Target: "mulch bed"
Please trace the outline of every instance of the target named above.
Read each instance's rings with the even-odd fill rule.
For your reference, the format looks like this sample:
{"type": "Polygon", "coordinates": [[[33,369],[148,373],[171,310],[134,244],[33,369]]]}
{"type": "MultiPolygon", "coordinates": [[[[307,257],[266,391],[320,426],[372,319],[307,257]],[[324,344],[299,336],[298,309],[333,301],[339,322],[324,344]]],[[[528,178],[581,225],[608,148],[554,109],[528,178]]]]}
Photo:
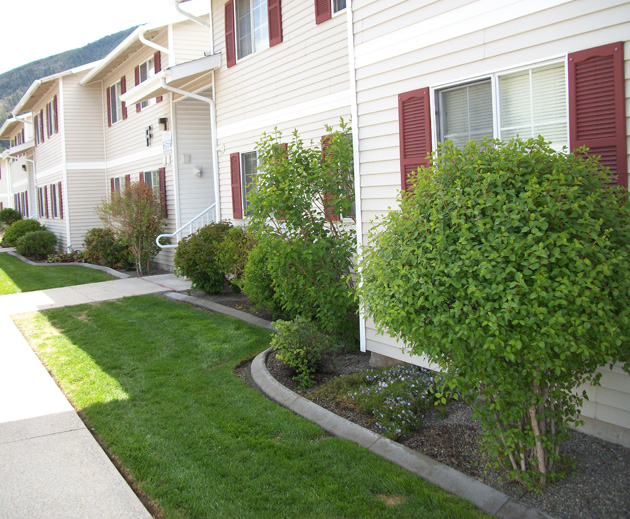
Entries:
{"type": "MultiPolygon", "coordinates": [[[[543,493],[527,492],[517,484],[505,481],[500,472],[492,468],[478,446],[481,435],[480,423],[473,417],[472,405],[461,402],[454,402],[447,407],[447,415],[432,410],[425,414],[424,422],[417,432],[401,440],[402,444],[481,481],[496,489],[539,509],[558,519],[630,519],[630,449],[573,430],[563,446],[563,452],[577,461],[575,471],[562,480],[547,486],[543,493]]],[[[369,367],[369,354],[357,352],[344,353],[325,365],[322,373],[317,375],[315,387],[305,390],[298,390],[292,370],[281,362],[273,352],[269,355],[267,366],[270,374],[286,387],[315,402],[319,405],[351,421],[378,433],[371,417],[360,414],[356,410],[314,396],[314,392],[320,385],[334,377],[369,367]]],[[[247,381],[249,364],[243,364],[235,372],[247,381]]],[[[246,312],[252,306],[241,300],[238,308],[246,312]]]]}

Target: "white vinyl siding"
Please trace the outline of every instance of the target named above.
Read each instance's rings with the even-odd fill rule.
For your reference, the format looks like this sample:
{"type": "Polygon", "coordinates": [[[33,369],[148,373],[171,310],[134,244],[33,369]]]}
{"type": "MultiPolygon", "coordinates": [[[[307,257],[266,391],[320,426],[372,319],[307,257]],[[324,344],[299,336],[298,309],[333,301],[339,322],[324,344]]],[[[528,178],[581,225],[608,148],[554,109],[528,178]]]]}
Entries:
{"type": "MultiPolygon", "coordinates": [[[[535,68],[534,65],[565,60],[568,53],[624,40],[626,91],[626,114],[630,128],[630,24],[630,12],[626,1],[614,0],[603,2],[568,2],[551,0],[543,5],[523,0],[500,6],[479,0],[417,4],[413,2],[399,2],[394,5],[386,0],[371,0],[355,5],[353,11],[358,108],[358,128],[361,145],[359,155],[362,211],[360,216],[363,246],[368,246],[367,235],[371,221],[397,207],[397,196],[400,190],[400,171],[398,94],[432,86],[436,94],[443,89],[469,84],[492,77],[496,77],[493,104],[500,107],[503,117],[495,117],[493,131],[503,140],[514,134],[525,136],[541,133],[557,146],[565,140],[566,116],[558,97],[566,92],[566,73],[556,76],[551,68],[535,68]],[[530,118],[522,117],[525,112],[530,112],[530,118]]],[[[586,416],[630,428],[630,414],[612,396],[612,391],[596,391],[583,411],[586,416]]],[[[423,360],[405,354],[403,345],[388,335],[377,333],[374,324],[368,320],[365,329],[366,349],[391,357],[422,364],[423,360]]],[[[616,388],[628,400],[630,377],[616,388]]],[[[615,367],[615,372],[606,371],[601,384],[614,375],[616,382],[622,375],[615,367]]],[[[432,96],[431,111],[436,109],[436,96],[432,96]]],[[[434,127],[440,123],[437,114],[434,127]]]]}

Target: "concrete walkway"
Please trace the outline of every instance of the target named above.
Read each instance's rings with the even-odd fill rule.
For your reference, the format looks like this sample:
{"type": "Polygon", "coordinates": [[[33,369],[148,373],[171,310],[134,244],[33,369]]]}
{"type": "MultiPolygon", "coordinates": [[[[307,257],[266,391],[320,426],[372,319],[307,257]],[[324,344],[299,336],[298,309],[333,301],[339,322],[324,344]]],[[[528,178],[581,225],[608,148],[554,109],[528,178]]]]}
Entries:
{"type": "Polygon", "coordinates": [[[171,274],[138,278],[131,278],[56,289],[0,296],[0,519],[151,519],[150,515],[92,436],[9,317],[15,314],[51,308],[117,299],[128,296],[180,291],[190,288],[190,283],[171,274]]]}

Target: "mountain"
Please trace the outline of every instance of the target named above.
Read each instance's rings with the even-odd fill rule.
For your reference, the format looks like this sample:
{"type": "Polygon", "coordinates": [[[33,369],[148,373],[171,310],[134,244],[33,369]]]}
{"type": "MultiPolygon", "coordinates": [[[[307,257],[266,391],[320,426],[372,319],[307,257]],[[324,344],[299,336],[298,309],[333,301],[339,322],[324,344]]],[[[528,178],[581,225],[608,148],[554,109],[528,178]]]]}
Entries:
{"type": "MultiPolygon", "coordinates": [[[[4,73],[0,75],[0,127],[9,116],[10,118],[10,113],[34,80],[102,59],[130,34],[136,27],[132,28],[104,37],[83,47],[71,50],[29,63],[4,73]]],[[[8,141],[0,141],[0,145],[5,143],[8,141]]],[[[0,146],[0,151],[4,147],[0,146]]]]}

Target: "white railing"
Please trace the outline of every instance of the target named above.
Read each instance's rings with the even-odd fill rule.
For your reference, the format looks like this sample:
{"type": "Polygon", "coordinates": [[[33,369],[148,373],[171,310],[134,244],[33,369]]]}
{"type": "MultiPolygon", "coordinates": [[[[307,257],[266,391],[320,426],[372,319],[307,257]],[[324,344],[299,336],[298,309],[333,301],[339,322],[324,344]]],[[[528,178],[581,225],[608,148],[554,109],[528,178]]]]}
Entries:
{"type": "Polygon", "coordinates": [[[164,249],[169,248],[176,248],[181,239],[192,234],[201,228],[215,221],[215,213],[216,202],[197,215],[188,222],[172,233],[161,234],[156,238],[156,242],[159,247],[164,249]],[[175,238],[175,243],[164,244],[160,243],[163,238],[171,240],[171,239],[175,238]]]}

